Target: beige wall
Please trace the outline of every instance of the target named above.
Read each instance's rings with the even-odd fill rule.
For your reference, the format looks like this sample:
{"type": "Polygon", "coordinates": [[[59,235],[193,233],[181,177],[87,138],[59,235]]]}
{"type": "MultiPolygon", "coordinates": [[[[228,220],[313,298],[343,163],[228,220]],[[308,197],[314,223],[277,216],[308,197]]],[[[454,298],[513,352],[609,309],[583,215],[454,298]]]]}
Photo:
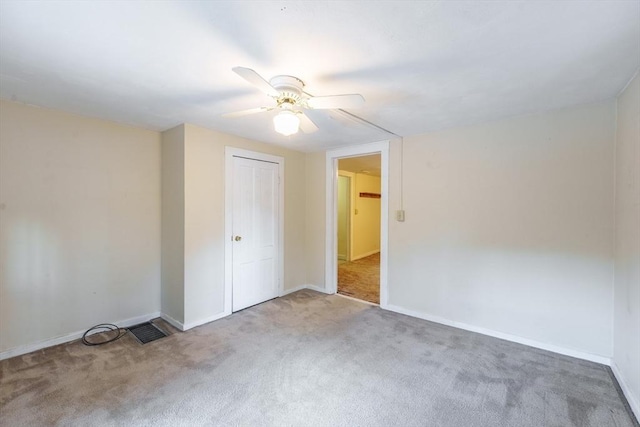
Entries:
{"type": "Polygon", "coordinates": [[[305,184],[306,195],[305,200],[306,223],[305,228],[305,244],[307,284],[323,288],[325,284],[325,259],[326,237],[326,154],[322,152],[306,153],[305,164],[306,177],[305,184]]]}
{"type": "Polygon", "coordinates": [[[226,145],[283,156],[285,160],[285,290],[306,284],[304,243],[305,239],[305,154],[188,125],[181,125],[162,134],[103,121],[3,101],[1,112],[0,224],[1,228],[0,351],[14,351],[80,332],[97,323],[116,322],[163,312],[187,326],[217,315],[222,311],[224,292],[224,150],[226,145]],[[161,228],[161,214],[166,220],[161,228]]]}
{"type": "Polygon", "coordinates": [[[224,250],[225,246],[224,209],[224,183],[225,145],[284,157],[285,161],[284,264],[284,289],[291,289],[306,283],[304,243],[305,233],[305,154],[267,144],[260,143],[186,124],[184,128],[184,251],[183,255],[184,269],[184,317],[174,319],[188,327],[221,314],[224,308],[224,250]]]}
{"type": "MultiPolygon", "coordinates": [[[[224,146],[221,140],[227,136],[211,135],[207,130],[188,124],[185,127],[185,292],[185,324],[194,323],[223,312],[224,290],[224,146]]],[[[233,143],[232,137],[228,137],[230,143],[233,143]]]]}
{"type": "Polygon", "coordinates": [[[160,311],[160,133],[0,100],[0,351],[13,350],[85,330],[100,322],[116,322],[160,311]]]}
{"type": "MultiPolygon", "coordinates": [[[[390,222],[389,279],[389,304],[420,313],[568,349],[608,357],[612,354],[612,275],[614,104],[610,102],[490,123],[482,125],[405,138],[404,149],[404,170],[406,223],[390,222]]],[[[391,209],[398,207],[397,192],[391,202],[391,209]]],[[[391,166],[395,171],[399,166],[397,162],[391,166]]]]}
{"type": "Polygon", "coordinates": [[[354,174],[343,171],[339,171],[337,186],[337,251],[338,259],[343,260],[350,260],[351,233],[350,229],[352,214],[352,193],[351,184],[354,174]]]}
{"type": "Polygon", "coordinates": [[[365,174],[356,173],[354,177],[354,208],[358,211],[353,217],[353,238],[352,259],[358,259],[376,253],[380,251],[380,231],[381,209],[381,199],[359,197],[361,192],[381,194],[381,178],[365,174]]]}
{"type": "MultiPolygon", "coordinates": [[[[613,193],[614,104],[610,102],[406,138],[404,149],[404,199],[406,222],[395,222],[393,212],[400,207],[400,171],[399,142],[393,141],[390,156],[389,304],[413,313],[516,337],[543,345],[606,357],[612,355],[613,193]]],[[[325,153],[314,153],[307,156],[307,267],[309,282],[324,287],[324,197],[325,153]]]]}
{"type": "Polygon", "coordinates": [[[614,292],[615,296],[614,309],[614,363],[625,387],[625,392],[637,416],[640,417],[640,77],[636,76],[617,100],[617,120],[615,192],[616,196],[615,223],[615,279],[614,292]]]}
{"type": "Polygon", "coordinates": [[[162,160],[161,174],[162,180],[161,187],[162,201],[161,206],[162,228],[161,243],[162,241],[161,310],[164,315],[179,322],[184,322],[184,251],[185,241],[184,237],[185,217],[185,167],[184,124],[162,133],[162,160]]]}
{"type": "MultiPolygon", "coordinates": [[[[181,223],[185,230],[172,235],[172,229],[162,228],[162,244],[184,246],[183,266],[177,256],[163,259],[163,309],[190,324],[221,313],[224,299],[224,147],[227,145],[285,157],[285,290],[305,283],[324,287],[326,153],[309,153],[309,155],[185,124],[163,134],[2,101],[0,153],[0,351],[77,331],[103,321],[116,321],[160,310],[160,145],[165,155],[162,160],[163,215],[181,223]],[[184,182],[172,187],[177,174],[184,182]],[[17,322],[27,325],[22,329],[12,328],[17,322]]],[[[389,304],[415,312],[606,357],[613,355],[613,228],[614,103],[581,107],[405,139],[404,156],[405,207],[408,220],[389,223],[389,304]]],[[[638,312],[633,275],[639,265],[624,260],[632,259],[638,240],[627,246],[626,218],[638,217],[633,190],[617,189],[616,328],[615,360],[634,385],[634,370],[625,366],[625,360],[637,360],[637,349],[626,341],[638,312]]],[[[618,165],[628,165],[633,174],[634,99],[637,79],[618,102],[618,165]]],[[[399,143],[392,143],[390,172],[390,210],[399,209],[399,143]]],[[[618,188],[624,182],[627,166],[618,169],[618,188]]]]}

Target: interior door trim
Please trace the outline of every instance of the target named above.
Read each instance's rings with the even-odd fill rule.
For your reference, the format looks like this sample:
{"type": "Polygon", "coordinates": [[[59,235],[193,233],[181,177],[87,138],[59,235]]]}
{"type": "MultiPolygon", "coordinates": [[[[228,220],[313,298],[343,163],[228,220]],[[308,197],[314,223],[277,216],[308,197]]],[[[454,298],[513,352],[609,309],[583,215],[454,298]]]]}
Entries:
{"type": "Polygon", "coordinates": [[[239,157],[278,164],[278,174],[279,178],[278,189],[279,196],[278,217],[278,247],[277,251],[278,261],[278,295],[282,296],[284,292],[284,203],[285,195],[284,191],[285,185],[285,159],[282,157],[238,148],[225,145],[225,204],[224,208],[225,214],[224,220],[225,228],[224,238],[225,242],[224,256],[225,260],[224,283],[224,314],[229,316],[232,312],[233,261],[232,257],[233,251],[232,239],[233,197],[233,157],[239,157]]]}
{"type": "Polygon", "coordinates": [[[324,292],[331,294],[337,294],[337,193],[338,159],[379,153],[381,157],[381,219],[380,278],[380,307],[386,309],[388,305],[388,236],[389,204],[388,200],[389,190],[389,140],[377,142],[350,146],[326,152],[326,208],[325,261],[325,277],[324,292]]]}
{"type": "Polygon", "coordinates": [[[338,171],[338,176],[342,176],[349,179],[349,202],[348,225],[347,248],[347,261],[351,261],[353,258],[353,229],[354,217],[355,195],[355,173],[346,171],[338,171]]]}

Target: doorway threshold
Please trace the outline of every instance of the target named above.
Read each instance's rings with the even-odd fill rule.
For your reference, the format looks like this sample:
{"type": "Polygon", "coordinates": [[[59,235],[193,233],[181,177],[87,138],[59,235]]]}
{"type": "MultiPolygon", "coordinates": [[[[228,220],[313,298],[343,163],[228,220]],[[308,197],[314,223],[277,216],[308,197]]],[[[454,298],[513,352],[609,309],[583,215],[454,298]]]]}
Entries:
{"type": "Polygon", "coordinates": [[[334,295],[351,300],[363,303],[369,305],[377,307],[379,307],[379,304],[378,304],[368,301],[356,298],[338,293],[335,293],[334,295]]]}

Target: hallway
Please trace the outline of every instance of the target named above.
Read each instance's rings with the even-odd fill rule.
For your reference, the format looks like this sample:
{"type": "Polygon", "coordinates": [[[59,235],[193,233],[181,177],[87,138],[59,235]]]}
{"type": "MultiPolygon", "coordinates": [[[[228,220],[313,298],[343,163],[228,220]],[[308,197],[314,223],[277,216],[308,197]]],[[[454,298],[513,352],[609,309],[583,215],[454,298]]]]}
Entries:
{"type": "Polygon", "coordinates": [[[347,296],[374,303],[379,305],[380,299],[380,252],[351,262],[340,262],[338,266],[338,293],[347,296]]]}

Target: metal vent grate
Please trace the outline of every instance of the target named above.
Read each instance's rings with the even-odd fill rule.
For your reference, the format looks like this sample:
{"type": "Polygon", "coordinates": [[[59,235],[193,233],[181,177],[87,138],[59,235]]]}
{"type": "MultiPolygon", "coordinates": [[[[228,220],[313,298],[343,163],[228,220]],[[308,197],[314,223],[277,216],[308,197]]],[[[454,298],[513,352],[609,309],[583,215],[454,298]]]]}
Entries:
{"type": "Polygon", "coordinates": [[[149,322],[140,324],[127,328],[141,344],[145,344],[167,336],[167,334],[158,328],[153,324],[149,322]]]}

